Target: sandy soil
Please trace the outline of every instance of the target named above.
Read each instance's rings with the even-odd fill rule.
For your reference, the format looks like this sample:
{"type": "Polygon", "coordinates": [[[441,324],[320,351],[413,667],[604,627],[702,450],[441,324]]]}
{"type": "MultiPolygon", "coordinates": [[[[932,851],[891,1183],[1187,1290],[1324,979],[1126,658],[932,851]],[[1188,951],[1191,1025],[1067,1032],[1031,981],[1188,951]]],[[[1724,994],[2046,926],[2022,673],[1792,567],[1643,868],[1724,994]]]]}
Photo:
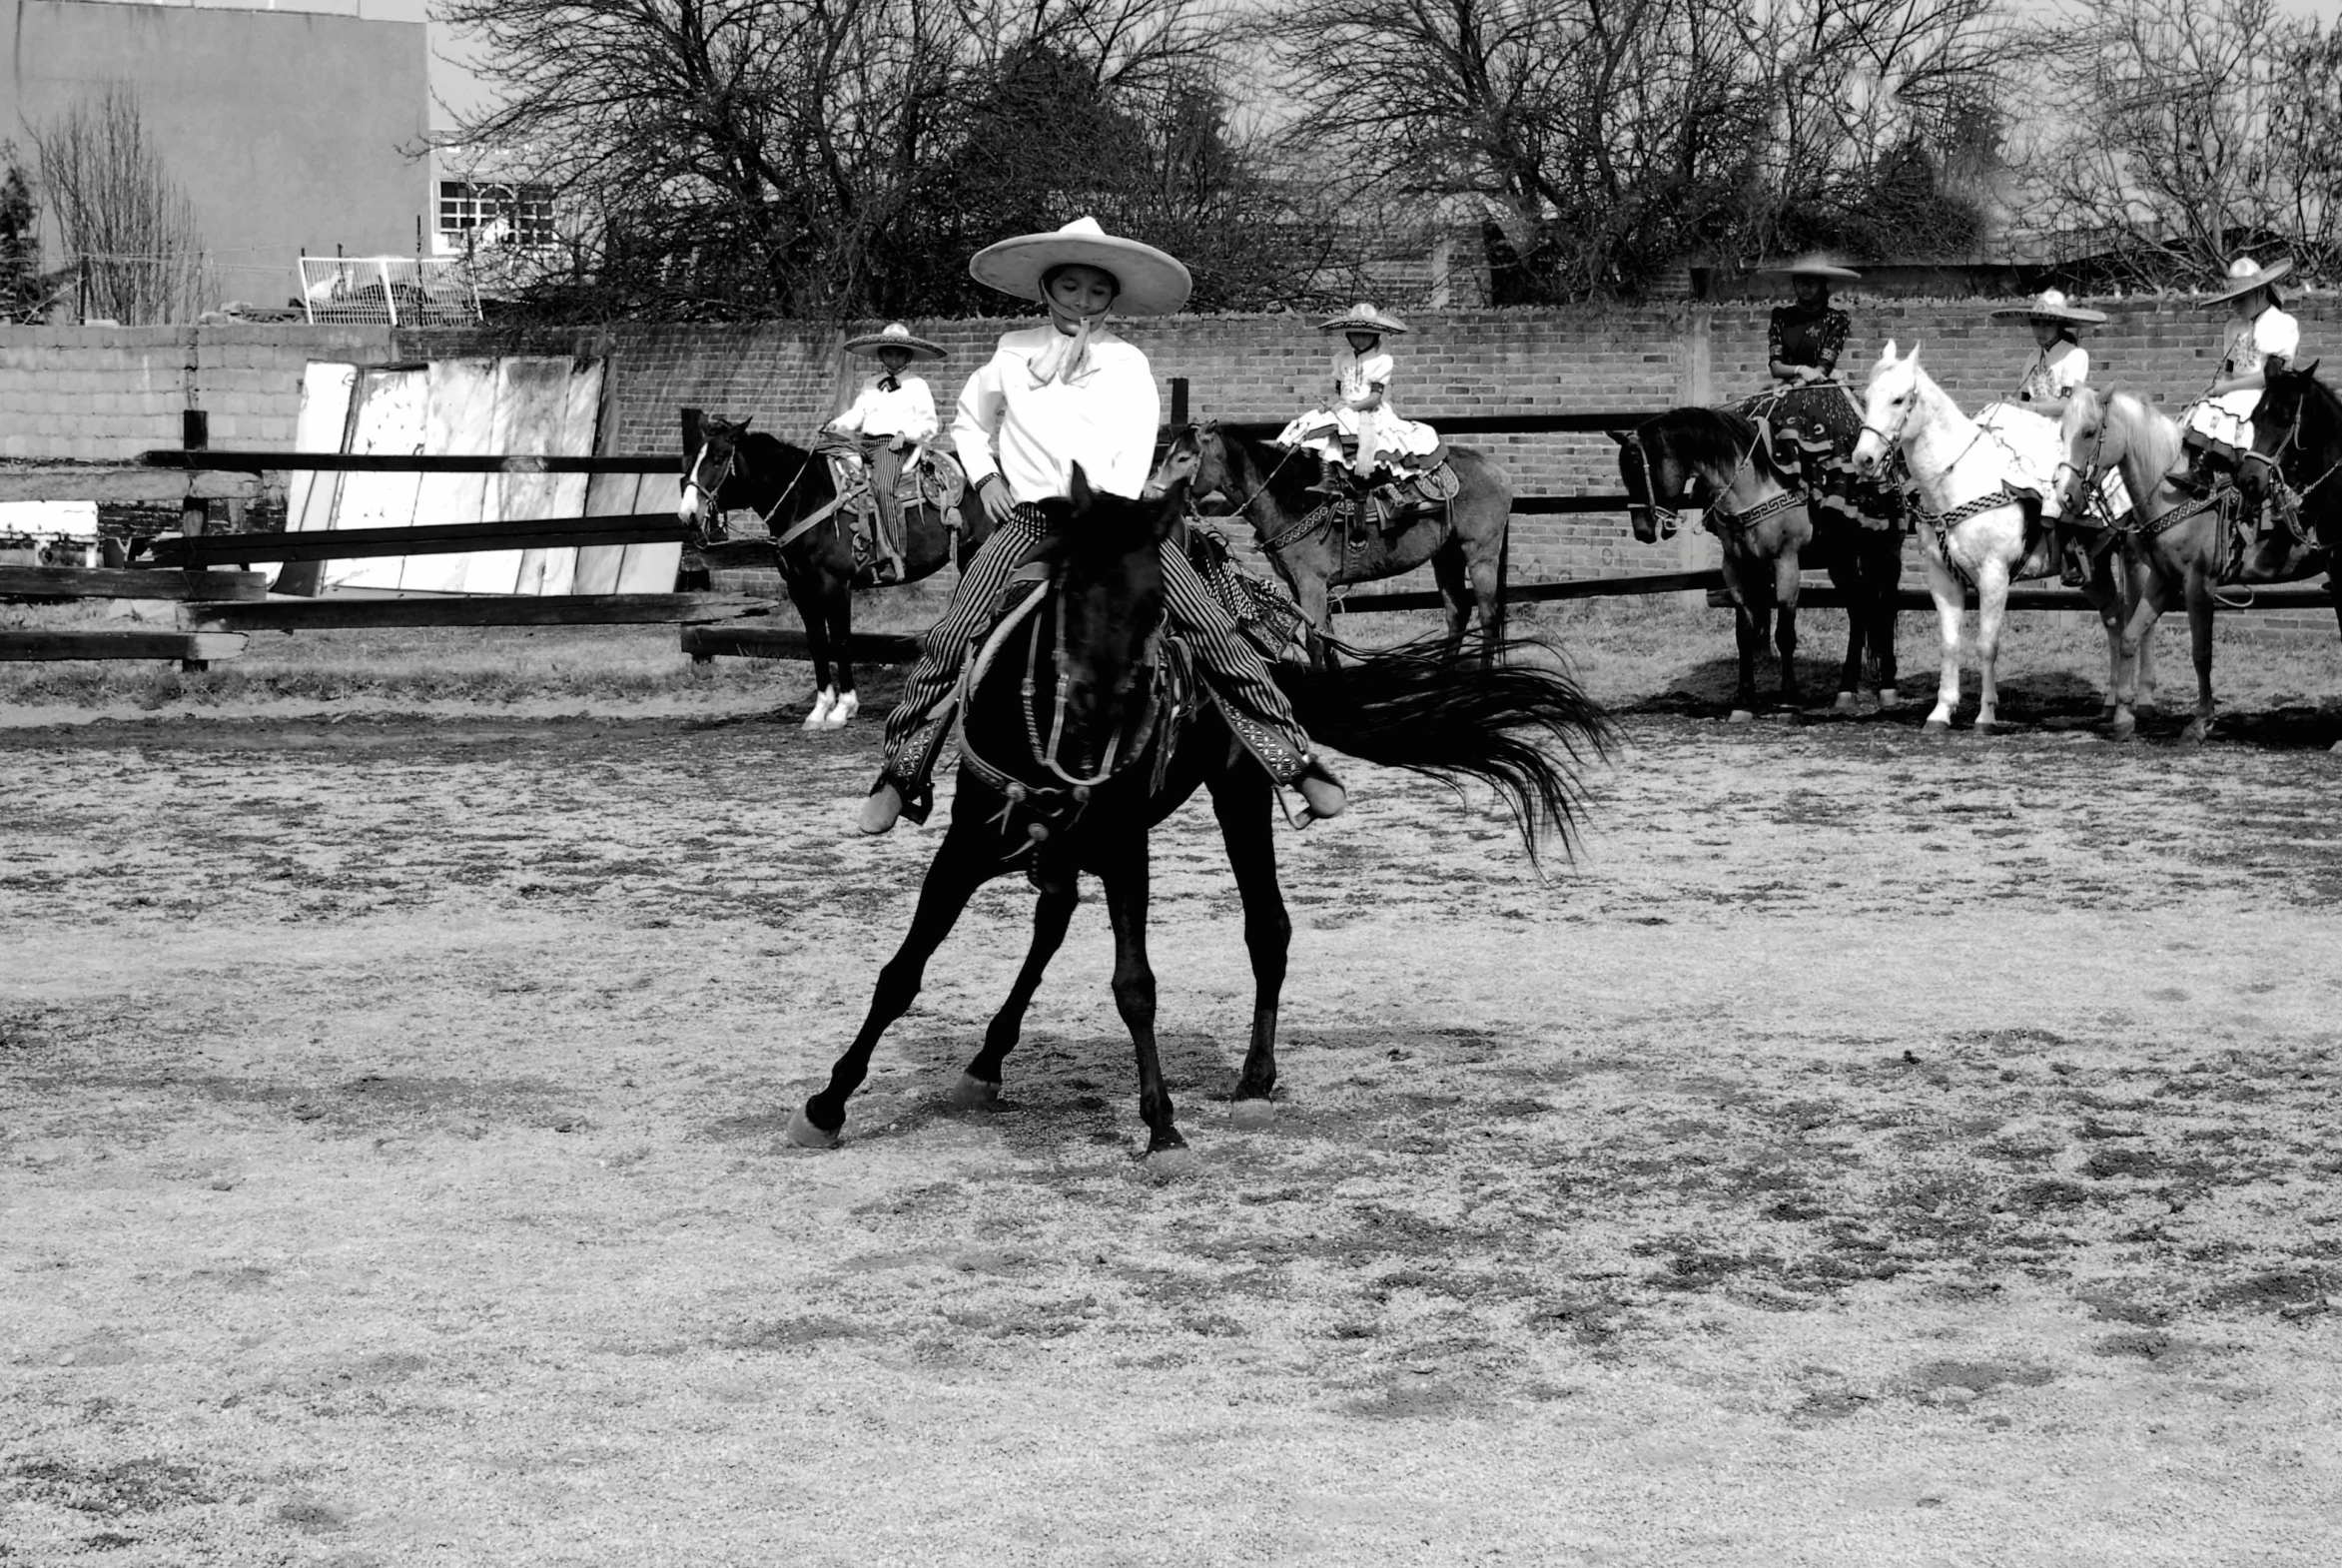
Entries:
{"type": "Polygon", "coordinates": [[[851,1033],[936,836],[850,837],[875,729],[812,737],[766,717],[154,720],[0,732],[0,1562],[440,1564],[893,1563],[2308,1564],[2329,1561],[2342,1501],[2341,770],[2328,713],[2261,715],[2229,746],[2111,748],[2055,726],[1930,743],[1904,720],[1723,725],[1660,704],[1632,716],[1579,860],[1540,884],[1489,807],[1361,768],[1349,818],[1280,843],[1297,924],[1277,1126],[1251,1135],[1226,1123],[1249,993],[1233,897],[1205,811],[1190,808],[1158,838],[1156,932],[1168,1065],[1201,1172],[1170,1185],[1147,1178],[1102,910],[1086,904],[991,1115],[941,1104],[1021,955],[1028,895],[1005,883],[978,900],[829,1155],[785,1149],[783,1122],[851,1033]]]}

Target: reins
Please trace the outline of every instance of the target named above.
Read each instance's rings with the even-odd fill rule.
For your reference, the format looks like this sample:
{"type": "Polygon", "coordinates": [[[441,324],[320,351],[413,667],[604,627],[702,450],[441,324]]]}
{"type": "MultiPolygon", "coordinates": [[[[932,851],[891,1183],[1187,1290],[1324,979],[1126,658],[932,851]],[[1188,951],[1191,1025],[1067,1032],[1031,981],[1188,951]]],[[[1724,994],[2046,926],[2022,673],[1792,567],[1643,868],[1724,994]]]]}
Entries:
{"type": "MultiPolygon", "coordinates": [[[[1128,736],[1120,725],[1109,739],[1097,771],[1085,774],[1070,770],[1060,760],[1069,708],[1071,686],[1064,643],[1060,583],[1055,577],[1004,615],[964,666],[955,694],[956,724],[955,741],[964,764],[986,786],[1004,799],[1003,809],[992,819],[1007,837],[1014,810],[1028,806],[1042,819],[1029,826],[1028,839],[1035,845],[1078,821],[1099,786],[1109,782],[1146,754],[1157,735],[1165,705],[1160,689],[1150,693],[1128,736]],[[1064,782],[1056,785],[1035,784],[1014,775],[980,754],[968,737],[967,720],[975,694],[1011,635],[1029,622],[1026,666],[1020,685],[1022,717],[1032,759],[1064,782]],[[1061,634],[1052,651],[1057,679],[1049,737],[1043,740],[1036,703],[1041,626],[1038,612],[1049,603],[1061,634]]],[[[1136,663],[1115,691],[1112,701],[1119,704],[1130,694],[1144,670],[1161,685],[1162,663],[1149,657],[1136,663]]]]}

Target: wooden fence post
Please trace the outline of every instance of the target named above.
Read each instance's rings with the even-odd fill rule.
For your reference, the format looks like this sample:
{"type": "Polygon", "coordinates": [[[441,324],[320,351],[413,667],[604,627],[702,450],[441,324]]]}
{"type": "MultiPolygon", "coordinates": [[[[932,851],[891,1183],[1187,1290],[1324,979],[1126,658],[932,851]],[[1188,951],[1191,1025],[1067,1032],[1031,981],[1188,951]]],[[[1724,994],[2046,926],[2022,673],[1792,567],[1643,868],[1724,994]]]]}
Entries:
{"type": "Polygon", "coordinates": [[[1170,378],[1170,425],[1174,435],[1189,422],[1189,382],[1185,377],[1170,378]]]}
{"type": "MultiPolygon", "coordinates": [[[[208,527],[209,503],[193,493],[198,482],[198,474],[190,471],[189,492],[183,499],[180,526],[182,536],[194,537],[203,535],[208,527]]],[[[197,452],[209,447],[208,412],[198,408],[185,408],[182,421],[182,445],[185,450],[197,452]]],[[[193,658],[181,659],[182,673],[202,672],[208,669],[208,660],[193,658]]],[[[192,575],[199,573],[205,568],[192,562],[188,569],[192,575]]]]}

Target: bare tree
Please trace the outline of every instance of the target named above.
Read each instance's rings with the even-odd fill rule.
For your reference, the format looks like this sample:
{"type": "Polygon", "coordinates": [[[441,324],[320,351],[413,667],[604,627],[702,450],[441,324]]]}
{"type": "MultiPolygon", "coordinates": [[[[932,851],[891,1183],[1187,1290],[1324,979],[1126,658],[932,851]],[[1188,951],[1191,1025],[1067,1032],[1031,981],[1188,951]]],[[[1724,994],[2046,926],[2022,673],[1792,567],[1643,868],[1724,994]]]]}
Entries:
{"type": "Polygon", "coordinates": [[[162,152],[146,130],[135,91],[126,83],[113,83],[33,133],[42,191],[57,219],[64,260],[87,278],[85,316],[135,325],[191,321],[205,308],[208,292],[203,243],[192,203],[170,174],[162,152]]]}
{"type": "Polygon", "coordinates": [[[1991,110],[2012,45],[1997,22],[1996,0],[1291,0],[1279,19],[1286,70],[1304,114],[1304,133],[1356,188],[1481,199],[1496,230],[1488,237],[1499,297],[1536,299],[1639,292],[1690,255],[1740,259],[1868,210],[1883,171],[1911,171],[1911,151],[1942,147],[1947,123],[1991,110]]]}
{"type": "Polygon", "coordinates": [[[474,41],[503,99],[444,139],[457,147],[493,150],[557,190],[578,253],[574,272],[600,300],[681,315],[760,310],[789,316],[894,314],[961,305],[966,253],[1018,222],[1062,222],[1084,210],[1211,236],[1227,227],[1229,194],[1247,173],[1241,149],[1209,132],[1225,120],[1214,91],[1206,0],[442,0],[434,15],[474,41]]]}
{"type": "Polygon", "coordinates": [[[2336,266],[2342,192],[2342,33],[2284,13],[2270,0],[2087,0],[2080,27],[2043,42],[2052,106],[2023,162],[2053,226],[2077,233],[2070,243],[2106,254],[2127,282],[2153,284],[2217,275],[2237,248],[2283,242],[2314,268],[2336,266]]]}

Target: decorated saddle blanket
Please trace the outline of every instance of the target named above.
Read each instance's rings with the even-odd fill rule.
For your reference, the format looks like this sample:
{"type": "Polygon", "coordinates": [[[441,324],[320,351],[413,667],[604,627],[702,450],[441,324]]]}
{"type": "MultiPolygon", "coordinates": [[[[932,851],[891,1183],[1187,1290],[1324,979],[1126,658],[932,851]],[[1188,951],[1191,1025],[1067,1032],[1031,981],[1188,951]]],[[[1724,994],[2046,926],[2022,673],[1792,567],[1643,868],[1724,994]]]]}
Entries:
{"type": "Polygon", "coordinates": [[[1378,469],[1374,480],[1361,491],[1353,483],[1349,495],[1335,498],[1336,508],[1365,524],[1386,530],[1411,522],[1427,511],[1444,507],[1460,492],[1461,481],[1442,446],[1434,454],[1423,469],[1404,471],[1378,469]]]}
{"type": "MultiPolygon", "coordinates": [[[[946,526],[958,527],[957,508],[965,492],[965,475],[956,461],[946,454],[929,451],[915,464],[906,463],[899,472],[894,497],[904,507],[928,506],[946,514],[946,526]]],[[[866,457],[861,463],[846,459],[857,449],[850,444],[824,447],[841,511],[860,514],[875,512],[877,501],[866,457]]]]}

